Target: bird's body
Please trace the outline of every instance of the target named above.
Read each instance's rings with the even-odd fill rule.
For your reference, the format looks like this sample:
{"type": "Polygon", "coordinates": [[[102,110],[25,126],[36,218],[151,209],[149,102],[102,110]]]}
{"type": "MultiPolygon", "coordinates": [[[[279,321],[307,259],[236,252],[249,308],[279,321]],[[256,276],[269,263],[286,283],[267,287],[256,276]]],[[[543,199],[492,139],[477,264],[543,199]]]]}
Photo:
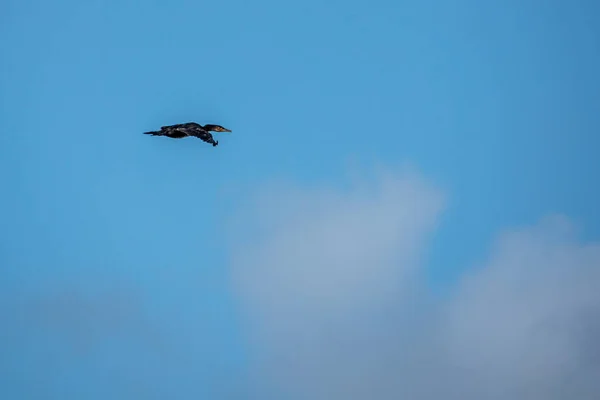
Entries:
{"type": "Polygon", "coordinates": [[[210,131],[217,132],[231,132],[230,130],[218,125],[207,124],[203,126],[194,122],[188,122],[186,123],[162,126],[159,131],[153,131],[145,132],[143,133],[155,136],[164,136],[175,139],[179,139],[187,137],[195,137],[213,145],[213,147],[218,145],[218,141],[215,141],[210,131]]]}

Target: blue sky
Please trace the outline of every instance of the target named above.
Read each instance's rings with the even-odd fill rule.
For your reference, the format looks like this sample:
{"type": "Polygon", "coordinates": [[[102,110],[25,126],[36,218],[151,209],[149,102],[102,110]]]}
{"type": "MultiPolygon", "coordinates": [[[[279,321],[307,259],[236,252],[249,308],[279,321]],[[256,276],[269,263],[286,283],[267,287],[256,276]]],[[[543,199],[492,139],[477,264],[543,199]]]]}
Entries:
{"type": "Polygon", "coordinates": [[[0,313],[7,322],[0,344],[0,394],[2,398],[151,398],[207,396],[220,399],[224,382],[248,380],[248,336],[236,293],[230,285],[232,249],[232,216],[253,210],[244,205],[253,194],[272,182],[345,191],[354,174],[367,175],[378,166],[394,169],[408,166],[445,194],[445,202],[423,256],[430,289],[450,288],[467,269],[484,262],[499,233],[521,226],[528,226],[553,213],[565,214],[579,228],[582,241],[600,236],[600,190],[597,185],[600,114],[600,31],[595,25],[600,9],[593,1],[407,1],[203,2],[66,1],[10,0],[2,4],[0,14],[0,176],[2,182],[0,248],[0,313]],[[219,135],[216,149],[193,138],[178,141],[141,135],[166,124],[191,121],[220,123],[234,132],[219,135]],[[129,305],[131,299],[134,318],[120,316],[129,305]]]}

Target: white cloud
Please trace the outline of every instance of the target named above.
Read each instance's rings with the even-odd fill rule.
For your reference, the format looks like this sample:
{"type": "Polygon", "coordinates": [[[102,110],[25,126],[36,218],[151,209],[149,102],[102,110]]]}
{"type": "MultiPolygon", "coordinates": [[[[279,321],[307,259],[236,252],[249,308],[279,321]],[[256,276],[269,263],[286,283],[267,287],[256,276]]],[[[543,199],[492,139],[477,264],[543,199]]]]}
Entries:
{"type": "Polygon", "coordinates": [[[470,272],[446,301],[436,304],[420,278],[422,252],[444,206],[443,195],[415,174],[380,174],[373,184],[338,192],[325,189],[292,189],[281,185],[266,190],[246,212],[251,218],[240,219],[236,227],[245,226],[245,239],[236,238],[232,261],[234,284],[252,331],[251,342],[256,396],[295,399],[502,399],[592,399],[600,393],[600,346],[595,338],[600,336],[600,246],[579,244],[575,232],[567,220],[557,216],[541,222],[539,226],[503,234],[486,264],[470,272]]]}
{"type": "Polygon", "coordinates": [[[444,340],[448,358],[454,365],[470,372],[470,376],[480,383],[471,390],[478,390],[481,396],[488,396],[488,389],[496,396],[507,395],[512,398],[557,399],[570,398],[596,398],[600,393],[600,344],[596,338],[600,338],[600,246],[579,244],[572,226],[563,217],[551,217],[532,228],[509,233],[501,237],[494,252],[485,267],[465,279],[446,311],[444,340]]]}

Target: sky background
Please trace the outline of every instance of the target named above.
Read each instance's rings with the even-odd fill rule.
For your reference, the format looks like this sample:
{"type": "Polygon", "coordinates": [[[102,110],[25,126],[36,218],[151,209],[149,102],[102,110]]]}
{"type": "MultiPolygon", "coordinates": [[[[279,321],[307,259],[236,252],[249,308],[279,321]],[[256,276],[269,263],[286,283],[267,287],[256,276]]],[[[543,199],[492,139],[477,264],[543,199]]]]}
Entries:
{"type": "Polygon", "coordinates": [[[600,185],[600,138],[600,5],[593,1],[313,1],[71,1],[7,0],[0,5],[0,398],[14,399],[338,399],[437,398],[593,399],[600,391],[600,298],[594,283],[600,279],[600,185]],[[234,132],[217,135],[217,148],[193,138],[181,140],[144,136],[142,132],[185,121],[221,124],[234,132]]]}

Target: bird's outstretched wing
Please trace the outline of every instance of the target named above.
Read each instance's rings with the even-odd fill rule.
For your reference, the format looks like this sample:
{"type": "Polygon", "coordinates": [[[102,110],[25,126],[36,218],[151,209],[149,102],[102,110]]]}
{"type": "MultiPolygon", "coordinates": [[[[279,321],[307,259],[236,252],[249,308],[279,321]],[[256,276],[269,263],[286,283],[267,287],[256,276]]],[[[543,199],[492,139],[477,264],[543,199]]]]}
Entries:
{"type": "Polygon", "coordinates": [[[208,143],[213,144],[211,145],[215,146],[219,143],[218,142],[214,140],[212,134],[207,131],[202,130],[198,130],[194,136],[195,136],[205,142],[208,143]]]}
{"type": "Polygon", "coordinates": [[[175,129],[176,132],[180,132],[188,136],[195,137],[201,139],[202,141],[216,145],[216,143],[211,133],[202,128],[200,125],[194,124],[183,124],[175,129]]]}

